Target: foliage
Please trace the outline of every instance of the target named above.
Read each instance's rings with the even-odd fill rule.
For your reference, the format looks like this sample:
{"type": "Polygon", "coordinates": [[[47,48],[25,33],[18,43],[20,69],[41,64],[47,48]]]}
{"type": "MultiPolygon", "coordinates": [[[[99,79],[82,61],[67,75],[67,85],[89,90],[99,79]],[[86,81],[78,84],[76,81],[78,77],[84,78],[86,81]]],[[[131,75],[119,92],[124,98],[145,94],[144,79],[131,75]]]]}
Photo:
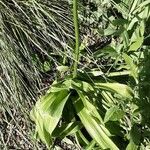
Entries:
{"type": "MultiPolygon", "coordinates": [[[[109,47],[101,49],[101,48],[94,52],[94,57],[98,59],[105,56],[111,56],[112,62],[113,62],[112,66],[107,73],[103,72],[100,68],[91,69],[82,73],[79,71],[75,79],[69,77],[64,80],[52,85],[46,95],[37,102],[31,114],[33,120],[36,124],[36,131],[41,140],[49,147],[52,145],[51,140],[57,136],[62,138],[68,135],[74,134],[80,147],[87,149],[119,149],[123,148],[128,150],[133,149],[137,149],[144,146],[145,142],[146,137],[142,137],[142,133],[146,130],[139,129],[139,125],[145,127],[145,121],[143,124],[143,119],[148,121],[144,115],[148,113],[142,109],[141,98],[140,100],[141,94],[139,91],[138,84],[140,84],[139,75],[140,60],[143,59],[142,53],[144,38],[146,21],[148,20],[150,14],[149,11],[149,1],[131,1],[133,2],[123,1],[118,2],[112,1],[104,1],[101,5],[106,6],[116,12],[115,16],[111,15],[106,12],[96,17],[103,17],[107,18],[107,22],[106,29],[102,30],[99,26],[95,31],[104,36],[110,36],[115,39],[111,42],[109,47]],[[66,125],[66,127],[71,123],[79,122],[77,130],[71,129],[62,136],[54,133],[64,133],[65,130],[57,125],[61,117],[65,120],[61,123],[66,125]],[[130,80],[121,81],[122,75],[129,76],[130,80]],[[119,83],[113,81],[112,78],[121,76],[119,83]],[[65,109],[69,110],[70,115],[65,114],[65,109]],[[127,85],[126,85],[127,81],[131,88],[127,85]],[[80,124],[84,125],[79,128],[80,124]],[[114,68],[115,72],[111,72],[114,68]],[[85,128],[87,132],[82,129],[85,128]],[[61,94],[61,100],[59,99],[61,94]]],[[[99,11],[99,2],[95,1],[89,2],[89,6],[95,6],[95,9],[89,10],[94,13],[99,11]]],[[[79,51],[78,44],[79,44],[78,37],[78,33],[76,21],[75,19],[76,41],[76,51],[79,51]]],[[[76,17],[77,13],[74,13],[74,17],[76,17]]],[[[75,62],[76,64],[78,60],[78,56],[75,62]]],[[[76,1],[73,5],[77,5],[76,1]]],[[[86,51],[82,54],[86,55],[86,51]]],[[[74,54],[78,55],[78,52],[74,54]]]]}
{"type": "Polygon", "coordinates": [[[112,96],[113,93],[118,94],[125,100],[131,100],[133,96],[132,90],[127,86],[123,84],[115,83],[102,83],[99,81],[95,84],[90,83],[77,79],[69,79],[53,84],[51,88],[45,96],[41,97],[34,108],[31,113],[31,117],[34,122],[35,120],[36,126],[36,131],[41,140],[46,143],[48,147],[52,144],[51,141],[52,137],[56,137],[58,136],[62,138],[70,134],[77,132],[82,131],[83,126],[84,126],[91,137],[99,144],[100,148],[104,149],[108,148],[113,149],[118,149],[114,142],[110,138],[112,135],[105,126],[104,122],[108,122],[110,120],[114,121],[118,121],[123,118],[125,114],[119,107],[114,105],[115,110],[109,109],[115,99],[110,99],[106,95],[112,96]],[[76,123],[76,129],[81,123],[84,125],[76,130],[74,130],[74,126],[65,131],[64,128],[57,126],[63,112],[63,109],[69,109],[69,115],[65,114],[63,119],[64,119],[63,125],[67,126],[71,123],[76,123]],[[104,121],[103,122],[102,116],[104,115],[100,113],[102,108],[107,110],[104,121]],[[102,101],[102,104],[99,106],[96,101],[102,101]],[[69,108],[70,103],[72,107],[69,108]],[[76,115],[80,116],[78,119],[76,115]],[[124,90],[124,93],[121,91],[124,90]]]}
{"type": "Polygon", "coordinates": [[[150,65],[149,61],[150,51],[149,36],[150,30],[149,26],[150,20],[150,4],[149,0],[102,0],[81,0],[78,2],[75,0],[69,2],[65,1],[65,5],[61,5],[63,1],[57,1],[53,0],[51,3],[44,1],[0,1],[1,13],[1,43],[2,51],[1,60],[2,76],[1,80],[2,88],[1,97],[7,104],[6,99],[14,96],[18,106],[18,97],[24,93],[21,102],[25,99],[29,99],[27,103],[31,105],[30,100],[35,98],[40,87],[41,83],[40,72],[47,73],[53,62],[56,64],[58,72],[56,79],[45,94],[39,98],[32,110],[30,116],[36,127],[35,138],[40,140],[45,143],[48,149],[59,149],[55,142],[59,139],[68,142],[69,136],[76,138],[72,141],[77,149],[113,149],[111,150],[124,149],[128,150],[149,149],[150,137],[150,123],[149,118],[150,114],[149,107],[150,106],[149,99],[149,69],[150,65]],[[72,22],[74,21],[75,31],[75,44],[72,35],[72,22]],[[70,10],[73,5],[73,19],[70,10]],[[79,3],[79,8],[77,12],[77,6],[79,3]],[[15,90],[16,94],[12,95],[15,90]]]}
{"type": "MultiPolygon", "coordinates": [[[[21,86],[23,90],[29,90],[28,94],[32,93],[38,90],[38,85],[40,78],[39,72],[45,71],[44,65],[47,61],[51,62],[53,60],[57,64],[58,64],[57,60],[51,55],[60,55],[64,54],[63,49],[66,48],[67,43],[67,39],[71,41],[71,32],[72,24],[69,17],[68,3],[64,1],[63,5],[57,1],[57,3],[55,0],[50,3],[46,3],[46,1],[7,1],[3,0],[0,2],[1,32],[1,73],[3,76],[4,82],[3,80],[5,89],[3,91],[8,88],[12,91],[8,91],[11,96],[11,92],[15,91],[14,87],[10,84],[14,83],[15,85],[15,80],[17,80],[18,84],[16,87],[21,86]],[[6,84],[5,78],[10,78],[11,82],[6,84]],[[10,67],[10,68],[5,69],[4,65],[10,67]],[[27,87],[25,86],[31,86],[31,89],[27,87]],[[14,69],[14,72],[10,71],[14,69]],[[68,17],[65,15],[68,14],[68,17]],[[14,76],[14,79],[11,77],[14,76]]],[[[2,99],[6,99],[2,95],[2,99]]],[[[51,70],[51,68],[48,69],[51,70]]],[[[19,90],[19,88],[16,89],[19,90]]],[[[22,93],[22,91],[19,92],[22,93]]]]}

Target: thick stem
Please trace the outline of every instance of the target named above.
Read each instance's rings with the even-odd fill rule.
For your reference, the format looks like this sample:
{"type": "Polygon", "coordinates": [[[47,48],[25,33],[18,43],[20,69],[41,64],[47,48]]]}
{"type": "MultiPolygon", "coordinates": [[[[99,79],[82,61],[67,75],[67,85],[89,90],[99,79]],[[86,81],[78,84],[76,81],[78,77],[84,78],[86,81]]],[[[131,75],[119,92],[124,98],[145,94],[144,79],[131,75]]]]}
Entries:
{"type": "Polygon", "coordinates": [[[73,0],[73,19],[74,23],[75,35],[75,43],[74,58],[74,66],[73,70],[74,68],[73,73],[73,78],[75,78],[77,74],[77,70],[79,58],[79,33],[78,18],[78,11],[77,13],[78,9],[78,0],[73,0]]]}

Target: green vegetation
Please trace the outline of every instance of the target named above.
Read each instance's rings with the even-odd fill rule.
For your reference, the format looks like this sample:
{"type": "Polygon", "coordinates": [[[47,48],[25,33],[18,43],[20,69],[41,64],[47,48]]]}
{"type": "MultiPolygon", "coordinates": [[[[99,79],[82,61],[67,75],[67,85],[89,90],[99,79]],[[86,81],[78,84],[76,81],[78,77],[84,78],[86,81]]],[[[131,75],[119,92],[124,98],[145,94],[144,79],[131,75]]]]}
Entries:
{"type": "Polygon", "coordinates": [[[44,1],[40,0],[28,1],[8,0],[10,1],[0,0],[0,44],[1,48],[0,63],[0,120],[2,127],[0,131],[0,148],[3,149],[45,149],[45,144],[48,149],[75,149],[98,150],[102,149],[119,150],[141,150],[150,149],[150,54],[150,0],[86,0],[66,0],[62,1],[60,0],[44,1]],[[22,139],[25,144],[17,143],[17,138],[22,139]],[[13,133],[13,129],[17,134],[13,133]]]}

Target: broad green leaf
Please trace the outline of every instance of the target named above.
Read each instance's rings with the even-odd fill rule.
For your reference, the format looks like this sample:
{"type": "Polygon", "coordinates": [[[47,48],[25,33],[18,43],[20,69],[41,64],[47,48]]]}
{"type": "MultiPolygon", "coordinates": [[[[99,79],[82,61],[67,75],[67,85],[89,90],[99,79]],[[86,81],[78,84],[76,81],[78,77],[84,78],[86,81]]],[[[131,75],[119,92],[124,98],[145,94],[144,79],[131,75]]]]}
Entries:
{"type": "Polygon", "coordinates": [[[141,21],[139,28],[139,32],[140,36],[142,36],[143,38],[145,31],[145,22],[143,21],[141,21]]]}
{"type": "Polygon", "coordinates": [[[80,122],[72,122],[68,124],[65,123],[60,126],[62,127],[58,127],[54,130],[53,135],[53,136],[58,137],[64,138],[66,136],[71,135],[75,133],[80,130],[83,126],[80,122]]]}
{"type": "Polygon", "coordinates": [[[80,119],[83,124],[88,132],[95,141],[99,144],[102,149],[106,149],[109,148],[113,150],[119,150],[118,148],[113,142],[106,134],[103,130],[100,125],[95,119],[95,118],[90,115],[88,110],[84,106],[81,100],[82,99],[77,99],[74,103],[75,107],[79,117],[80,117],[80,119]]]}
{"type": "Polygon", "coordinates": [[[72,80],[71,79],[67,79],[69,80],[66,80],[62,82],[51,85],[53,86],[50,88],[50,92],[58,92],[63,90],[67,90],[71,89],[72,80]]]}
{"type": "Polygon", "coordinates": [[[94,91],[94,88],[87,82],[86,82],[79,80],[75,79],[73,80],[72,81],[72,87],[77,90],[80,90],[86,92],[94,91]]]}
{"type": "Polygon", "coordinates": [[[129,51],[137,51],[142,45],[144,38],[145,37],[138,37],[135,42],[132,43],[129,48],[129,51]]]}
{"type": "Polygon", "coordinates": [[[130,39],[130,44],[129,51],[135,51],[142,46],[142,44],[144,40],[145,25],[145,22],[143,21],[142,20],[139,26],[138,24],[136,28],[135,28],[133,33],[130,39]]]}
{"type": "Polygon", "coordinates": [[[147,5],[139,15],[138,15],[141,19],[145,21],[146,20],[148,20],[150,16],[149,5],[147,5]]]}
{"type": "Polygon", "coordinates": [[[112,23],[114,23],[112,24],[116,26],[120,25],[124,26],[123,25],[128,23],[128,20],[124,19],[117,18],[119,19],[115,19],[112,23]]]}
{"type": "Polygon", "coordinates": [[[48,93],[44,96],[38,101],[37,102],[35,106],[31,112],[31,117],[33,121],[34,121],[36,125],[36,129],[40,138],[44,142],[48,145],[51,144],[47,141],[50,141],[51,137],[51,135],[56,126],[59,121],[62,114],[63,109],[66,102],[69,96],[69,91],[67,90],[63,90],[58,92],[52,93],[48,93]]]}
{"type": "Polygon", "coordinates": [[[138,5],[137,9],[134,10],[133,14],[137,13],[139,10],[140,12],[142,8],[145,7],[150,4],[150,1],[149,0],[145,0],[147,1],[143,1],[140,5],[138,5]]]}
{"type": "Polygon", "coordinates": [[[128,26],[127,31],[132,30],[132,29],[136,22],[137,24],[138,20],[135,16],[131,21],[129,25],[128,26]]]}
{"type": "Polygon", "coordinates": [[[41,97],[36,103],[35,107],[31,110],[30,117],[34,122],[36,120],[36,116],[40,114],[38,114],[38,109],[36,109],[40,106],[43,110],[48,111],[48,110],[50,106],[53,101],[53,99],[57,96],[53,93],[47,93],[46,95],[41,97]]]}
{"type": "Polygon", "coordinates": [[[126,54],[124,52],[123,57],[124,58],[126,63],[129,68],[129,69],[131,72],[131,74],[129,75],[133,76],[133,77],[137,83],[138,81],[137,82],[138,76],[138,69],[136,65],[134,63],[132,58],[126,54]]]}
{"type": "Polygon", "coordinates": [[[118,55],[116,51],[113,47],[109,46],[107,46],[102,49],[100,49],[95,52],[94,52],[93,56],[97,58],[98,58],[104,55],[104,54],[108,56],[109,58],[109,56],[113,57],[117,57],[118,55]]]}
{"type": "Polygon", "coordinates": [[[112,35],[116,32],[116,30],[112,28],[108,28],[104,30],[104,34],[105,36],[112,35]]]}
{"type": "Polygon", "coordinates": [[[126,149],[127,150],[138,150],[138,146],[136,145],[134,145],[136,144],[132,141],[131,140],[126,149]]]}
{"type": "Polygon", "coordinates": [[[95,88],[97,88],[109,91],[115,93],[117,93],[126,98],[132,98],[133,97],[133,93],[132,89],[128,86],[124,84],[116,83],[101,83],[95,82],[95,88]]]}
{"type": "Polygon", "coordinates": [[[44,123],[46,129],[51,135],[53,131],[54,130],[60,118],[65,104],[69,96],[69,92],[67,90],[63,90],[57,93],[54,94],[56,94],[54,99],[51,101],[53,101],[50,106],[48,110],[47,111],[46,113],[45,110],[42,110],[44,108],[40,108],[40,105],[39,108],[40,109],[43,111],[40,113],[43,115],[44,123]]]}
{"type": "Polygon", "coordinates": [[[86,107],[89,112],[89,114],[98,119],[98,120],[101,124],[105,124],[104,123],[101,117],[96,108],[97,107],[93,105],[88,98],[83,92],[79,91],[77,91],[77,92],[83,103],[84,107],[86,107]]]}
{"type": "Polygon", "coordinates": [[[112,108],[108,109],[105,115],[104,121],[105,123],[109,121],[118,121],[123,118],[124,114],[125,115],[124,111],[120,110],[117,106],[113,106],[115,107],[110,107],[112,108]]]}
{"type": "Polygon", "coordinates": [[[51,116],[57,117],[58,116],[61,116],[59,115],[63,112],[62,111],[67,99],[68,99],[69,95],[70,95],[68,90],[63,90],[59,92],[58,92],[55,100],[54,100],[49,108],[49,114],[50,112],[51,116]]]}
{"type": "Polygon", "coordinates": [[[41,139],[41,141],[45,143],[48,148],[49,148],[52,143],[52,138],[50,134],[49,135],[48,131],[46,131],[44,124],[43,119],[40,113],[37,112],[39,111],[35,109],[37,108],[34,108],[31,113],[32,119],[34,118],[33,122],[34,121],[36,125],[36,128],[35,133],[37,137],[41,139]]]}

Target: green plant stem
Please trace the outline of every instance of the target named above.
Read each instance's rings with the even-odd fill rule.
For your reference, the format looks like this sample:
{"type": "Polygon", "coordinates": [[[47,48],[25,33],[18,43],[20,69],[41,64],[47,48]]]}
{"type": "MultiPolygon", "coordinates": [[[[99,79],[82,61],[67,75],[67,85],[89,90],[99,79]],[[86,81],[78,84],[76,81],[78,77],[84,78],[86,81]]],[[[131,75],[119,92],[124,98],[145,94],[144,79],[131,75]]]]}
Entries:
{"type": "Polygon", "coordinates": [[[78,11],[77,13],[78,9],[78,0],[73,0],[73,19],[74,23],[75,35],[75,44],[74,57],[74,61],[73,74],[73,78],[75,78],[77,74],[77,70],[79,58],[79,33],[78,18],[78,11]]]}

